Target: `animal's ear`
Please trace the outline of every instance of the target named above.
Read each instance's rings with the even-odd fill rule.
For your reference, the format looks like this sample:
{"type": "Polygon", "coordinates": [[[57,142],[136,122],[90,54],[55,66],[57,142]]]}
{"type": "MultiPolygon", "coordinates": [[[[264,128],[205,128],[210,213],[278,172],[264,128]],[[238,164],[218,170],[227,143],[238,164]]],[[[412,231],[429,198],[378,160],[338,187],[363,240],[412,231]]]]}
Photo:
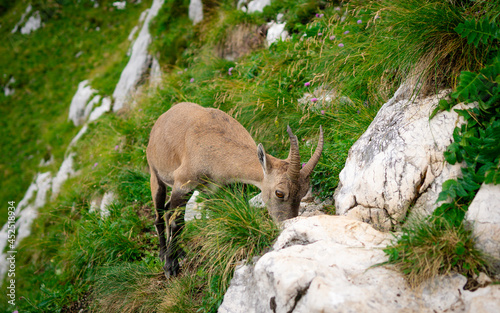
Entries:
{"type": "Polygon", "coordinates": [[[257,151],[259,160],[263,169],[265,175],[269,174],[269,166],[267,158],[263,145],[260,143],[259,143],[257,151]]]}

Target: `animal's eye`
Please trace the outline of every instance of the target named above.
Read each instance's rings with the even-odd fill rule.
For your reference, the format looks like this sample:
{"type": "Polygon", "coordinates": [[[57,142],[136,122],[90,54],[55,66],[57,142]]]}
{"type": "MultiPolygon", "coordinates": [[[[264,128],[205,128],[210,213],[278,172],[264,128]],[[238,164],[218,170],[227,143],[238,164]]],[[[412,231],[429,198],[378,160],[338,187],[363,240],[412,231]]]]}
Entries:
{"type": "Polygon", "coordinates": [[[275,194],[278,198],[284,198],[284,193],[278,190],[277,191],[276,189],[275,194]]]}

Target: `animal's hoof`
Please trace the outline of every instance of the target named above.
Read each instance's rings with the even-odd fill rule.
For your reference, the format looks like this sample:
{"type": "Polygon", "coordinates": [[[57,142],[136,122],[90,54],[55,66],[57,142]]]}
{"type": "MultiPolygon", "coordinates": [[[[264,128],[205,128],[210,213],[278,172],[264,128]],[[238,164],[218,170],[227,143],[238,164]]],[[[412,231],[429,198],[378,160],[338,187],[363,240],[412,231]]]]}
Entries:
{"type": "Polygon", "coordinates": [[[164,273],[166,277],[167,278],[174,277],[178,275],[180,270],[179,263],[177,259],[172,260],[168,259],[167,259],[164,266],[163,267],[164,273]]]}

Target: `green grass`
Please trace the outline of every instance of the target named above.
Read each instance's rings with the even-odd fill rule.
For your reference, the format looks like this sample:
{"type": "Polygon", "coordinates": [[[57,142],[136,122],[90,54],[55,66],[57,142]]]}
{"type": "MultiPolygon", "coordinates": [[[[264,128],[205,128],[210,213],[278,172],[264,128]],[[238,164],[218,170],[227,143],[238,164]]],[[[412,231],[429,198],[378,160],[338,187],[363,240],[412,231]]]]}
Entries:
{"type": "Polygon", "coordinates": [[[246,188],[240,184],[232,187],[221,188],[216,194],[206,198],[203,202],[202,218],[187,224],[186,230],[183,235],[183,240],[188,248],[188,259],[192,260],[198,269],[196,274],[202,273],[208,281],[208,291],[202,299],[204,311],[209,312],[216,312],[218,307],[222,302],[222,298],[228,286],[236,265],[242,261],[251,262],[254,257],[260,255],[272,245],[280,231],[268,214],[266,210],[256,209],[250,206],[248,202],[256,193],[255,188],[246,188]]]}
{"type": "MultiPolygon", "coordinates": [[[[95,88],[103,95],[110,95],[128,58],[126,54],[129,44],[126,39],[133,26],[137,24],[139,14],[149,6],[151,1],[144,1],[140,4],[128,4],[127,9],[122,11],[112,9],[112,1],[99,1],[100,6],[94,9],[91,1],[43,1],[17,1],[2,17],[0,36],[5,39],[0,48],[0,86],[4,86],[11,77],[15,78],[15,93],[11,96],[7,97],[0,93],[0,115],[2,119],[0,150],[0,204],[11,200],[19,203],[37,171],[50,171],[55,172],[62,161],[65,150],[71,139],[79,131],[67,119],[70,103],[79,83],[84,80],[96,78],[95,88]],[[33,11],[39,10],[43,21],[44,27],[28,35],[10,33],[29,3],[33,4],[33,11]],[[50,154],[54,155],[56,163],[46,168],[38,168],[39,161],[50,154]],[[98,78],[105,77],[106,83],[98,78]]],[[[0,224],[6,221],[6,205],[1,205],[0,210],[0,224]]]]}
{"type": "Polygon", "coordinates": [[[389,260],[384,264],[391,264],[404,275],[410,287],[415,288],[419,286],[425,281],[440,275],[446,275],[454,271],[470,277],[479,274],[479,271],[488,272],[488,260],[486,255],[475,247],[475,239],[470,228],[461,223],[458,227],[442,219],[438,221],[427,218],[422,218],[407,223],[403,229],[401,237],[384,251],[389,256],[389,260]]]}
{"type": "MultiPolygon", "coordinates": [[[[485,1],[470,2],[446,1],[356,1],[338,11],[327,1],[276,1],[262,13],[250,15],[236,11],[229,1],[209,2],[204,22],[193,27],[186,16],[188,0],[167,1],[151,29],[155,38],[152,53],[159,58],[165,72],[159,90],[146,90],[137,98],[137,106],[120,115],[107,114],[91,125],[76,147],[76,168],[82,172],[64,185],[57,200],[41,209],[39,218],[34,222],[32,239],[23,241],[18,250],[18,294],[24,297],[17,302],[21,312],[58,312],[84,303],[97,311],[216,312],[237,263],[260,255],[270,247],[279,232],[265,210],[250,209],[247,200],[257,192],[254,187],[232,186],[205,197],[204,218],[187,223],[181,243],[187,255],[180,277],[165,280],[158,257],[158,247],[145,153],[151,127],[159,116],[177,102],[190,101],[224,110],[243,124],[257,142],[262,142],[270,155],[285,158],[290,148],[285,125],[290,125],[298,137],[301,155],[305,161],[316,148],[320,124],[326,132],[323,155],[311,179],[315,193],[324,198],[332,196],[349,149],[370,124],[380,107],[392,94],[409,73],[416,73],[429,87],[455,86],[459,71],[481,68],[490,46],[467,46],[467,39],[452,32],[458,23],[474,16],[476,8],[493,12],[496,7],[485,1]],[[257,26],[272,19],[282,10],[289,21],[290,40],[257,50],[235,61],[220,59],[213,53],[227,33],[242,25],[257,26]],[[89,211],[91,201],[111,190],[118,196],[107,219],[89,211]],[[297,101],[306,93],[311,93],[320,86],[334,90],[335,95],[330,103],[301,105],[297,101]]],[[[79,82],[89,78],[102,95],[110,95],[126,61],[127,37],[140,12],[150,5],[147,1],[138,6],[128,4],[125,11],[104,11],[112,3],[103,1],[99,9],[87,8],[88,2],[35,2],[47,13],[46,26],[29,37],[9,34],[25,5],[17,4],[3,15],[0,35],[5,35],[18,58],[29,62],[14,62],[14,54],[0,49],[7,57],[0,60],[2,68],[9,68],[18,82],[15,95],[9,99],[0,95],[2,117],[7,122],[2,130],[1,171],[5,174],[0,199],[21,199],[36,170],[39,159],[50,151],[56,158],[56,164],[44,169],[56,171],[69,142],[78,129],[66,121],[69,104],[79,82]],[[49,51],[58,50],[62,55],[56,60],[41,58],[49,51]],[[99,24],[101,32],[80,31],[86,27],[93,30],[99,24]],[[79,59],[73,57],[79,50],[86,50],[79,59]],[[12,136],[17,128],[22,130],[20,136],[12,136]]],[[[468,229],[442,225],[416,225],[406,229],[402,241],[388,250],[394,259],[404,256],[402,269],[414,277],[409,281],[418,282],[430,273],[443,273],[456,268],[471,272],[483,266],[481,254],[471,248],[473,240],[468,229]],[[419,265],[435,259],[437,263],[427,268],[419,265]]],[[[0,311],[10,309],[2,297],[0,311]]]]}

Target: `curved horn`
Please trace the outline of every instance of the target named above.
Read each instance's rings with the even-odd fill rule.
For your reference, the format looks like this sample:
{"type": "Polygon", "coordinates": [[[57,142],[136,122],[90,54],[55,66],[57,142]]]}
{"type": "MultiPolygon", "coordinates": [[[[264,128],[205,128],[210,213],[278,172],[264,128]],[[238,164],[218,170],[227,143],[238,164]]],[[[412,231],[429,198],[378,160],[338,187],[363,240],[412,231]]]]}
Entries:
{"type": "Polygon", "coordinates": [[[323,146],[323,133],[322,126],[320,126],[320,132],[318,144],[316,149],[314,153],[309,160],[306,165],[302,168],[300,172],[303,177],[307,177],[310,175],[317,164],[320,158],[322,152],[323,146]]]}
{"type": "Polygon", "coordinates": [[[287,131],[289,135],[290,141],[290,150],[288,158],[290,161],[289,167],[287,173],[291,180],[296,181],[299,179],[300,175],[301,166],[300,161],[300,157],[297,138],[292,132],[291,128],[287,125],[287,131]]]}

